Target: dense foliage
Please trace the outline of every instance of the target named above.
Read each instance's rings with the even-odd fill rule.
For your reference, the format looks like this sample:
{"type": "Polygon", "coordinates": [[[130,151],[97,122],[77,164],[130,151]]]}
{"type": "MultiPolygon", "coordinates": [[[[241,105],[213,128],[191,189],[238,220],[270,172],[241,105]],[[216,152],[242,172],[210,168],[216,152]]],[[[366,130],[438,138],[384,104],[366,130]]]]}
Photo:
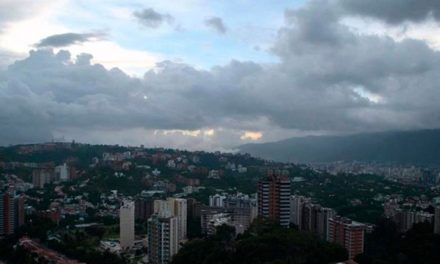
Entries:
{"type": "Polygon", "coordinates": [[[203,263],[299,263],[307,263],[311,264],[326,263],[347,260],[347,253],[345,249],[337,245],[321,241],[316,237],[311,234],[297,231],[293,229],[286,229],[267,222],[255,222],[245,234],[239,236],[235,239],[233,235],[233,228],[226,226],[222,226],[218,228],[216,235],[203,239],[194,240],[186,244],[173,259],[173,264],[179,264],[190,263],[194,264],[203,263]]]}
{"type": "Polygon", "coordinates": [[[428,223],[423,223],[415,224],[413,228],[406,233],[402,234],[399,233],[395,224],[391,221],[387,219],[381,219],[377,224],[375,229],[372,234],[367,235],[365,253],[356,257],[356,261],[360,264],[435,264],[440,263],[440,235],[433,234],[432,225],[428,223]]]}

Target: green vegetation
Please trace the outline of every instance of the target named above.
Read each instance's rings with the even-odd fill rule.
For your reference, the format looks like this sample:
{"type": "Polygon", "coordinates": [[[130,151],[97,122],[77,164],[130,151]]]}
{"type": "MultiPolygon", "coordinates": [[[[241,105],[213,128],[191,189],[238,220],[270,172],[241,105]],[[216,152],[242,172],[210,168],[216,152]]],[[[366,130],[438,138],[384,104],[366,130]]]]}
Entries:
{"type": "Polygon", "coordinates": [[[360,264],[437,264],[440,260],[440,235],[433,234],[432,225],[425,223],[416,224],[411,230],[404,234],[398,233],[396,225],[388,219],[381,219],[376,225],[376,227],[372,234],[367,235],[365,253],[356,257],[355,260],[360,264]]]}
{"type": "Polygon", "coordinates": [[[353,219],[359,221],[373,223],[377,221],[383,214],[383,201],[373,199],[379,194],[384,195],[399,194],[403,197],[417,196],[424,194],[429,199],[439,195],[439,191],[415,186],[410,186],[388,181],[382,177],[373,175],[362,175],[340,174],[335,176],[324,173],[320,174],[309,171],[307,176],[302,176],[307,180],[302,182],[292,183],[292,192],[314,198],[321,205],[335,209],[339,214],[353,219]],[[356,199],[360,204],[351,204],[356,199]]]}
{"type": "Polygon", "coordinates": [[[245,234],[241,235],[234,239],[233,232],[233,228],[224,225],[219,227],[215,236],[191,241],[185,245],[173,259],[172,264],[224,263],[299,263],[318,264],[335,262],[347,259],[347,253],[345,249],[337,245],[321,241],[316,237],[311,234],[299,232],[293,229],[285,229],[271,223],[265,222],[255,222],[245,234]]]}

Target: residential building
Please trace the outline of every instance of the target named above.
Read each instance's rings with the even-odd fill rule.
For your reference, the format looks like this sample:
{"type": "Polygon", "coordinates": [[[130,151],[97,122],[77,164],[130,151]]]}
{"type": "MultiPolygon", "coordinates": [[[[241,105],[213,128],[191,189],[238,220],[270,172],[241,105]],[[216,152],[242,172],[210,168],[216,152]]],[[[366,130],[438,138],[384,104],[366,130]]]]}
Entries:
{"type": "Polygon", "coordinates": [[[162,217],[158,214],[154,213],[148,221],[148,249],[149,263],[156,264],[165,264],[170,262],[173,256],[177,253],[179,248],[178,229],[178,221],[177,217],[170,216],[166,217],[162,217]]]}
{"type": "Polygon", "coordinates": [[[146,220],[150,218],[154,211],[154,200],[140,197],[135,199],[135,218],[138,219],[142,220],[146,220]]]}
{"type": "Polygon", "coordinates": [[[121,249],[125,250],[130,248],[133,246],[135,237],[135,206],[134,201],[124,200],[120,208],[120,241],[121,249]]]}
{"type": "Polygon", "coordinates": [[[209,206],[212,207],[223,207],[224,205],[224,201],[226,198],[226,196],[224,195],[216,194],[214,195],[210,195],[209,198],[209,206]]]}
{"type": "Polygon", "coordinates": [[[19,227],[24,224],[24,196],[15,196],[14,191],[8,190],[0,195],[0,235],[9,235],[14,233],[15,229],[19,227]]]}
{"type": "Polygon", "coordinates": [[[180,242],[186,240],[187,234],[187,200],[179,198],[169,198],[166,200],[154,200],[154,213],[158,214],[161,217],[176,217],[178,224],[178,241],[180,242]]]}
{"type": "Polygon", "coordinates": [[[55,178],[58,180],[62,181],[66,181],[70,179],[70,170],[66,163],[63,164],[55,167],[55,178]]]}
{"type": "Polygon", "coordinates": [[[439,234],[440,234],[440,206],[437,206],[435,209],[434,227],[434,233],[439,234]]]}
{"type": "Polygon", "coordinates": [[[285,227],[289,227],[290,213],[290,181],[287,175],[278,171],[269,170],[266,177],[262,178],[258,183],[258,216],[264,218],[269,219],[280,224],[281,226],[285,227]]]}
{"type": "Polygon", "coordinates": [[[365,224],[360,223],[353,221],[350,219],[338,216],[328,219],[328,231],[327,240],[330,242],[336,243],[346,248],[348,252],[349,259],[353,259],[357,255],[363,253],[364,249],[364,238],[366,226],[365,224]]]}

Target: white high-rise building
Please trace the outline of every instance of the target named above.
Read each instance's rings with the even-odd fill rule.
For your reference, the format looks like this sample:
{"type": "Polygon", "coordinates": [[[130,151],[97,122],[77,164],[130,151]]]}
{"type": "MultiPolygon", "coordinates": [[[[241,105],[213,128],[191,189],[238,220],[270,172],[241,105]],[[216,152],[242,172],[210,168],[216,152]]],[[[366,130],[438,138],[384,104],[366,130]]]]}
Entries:
{"type": "Polygon", "coordinates": [[[120,243],[121,249],[125,249],[133,247],[135,236],[135,206],[133,201],[124,200],[120,208],[120,243]]]}
{"type": "Polygon", "coordinates": [[[224,207],[224,201],[226,198],[226,196],[218,194],[214,194],[216,195],[210,195],[209,198],[209,206],[212,207],[224,207]]]}
{"type": "Polygon", "coordinates": [[[63,164],[55,167],[55,172],[57,180],[64,181],[70,180],[69,179],[69,169],[66,163],[63,164]]]}
{"type": "Polygon", "coordinates": [[[164,218],[169,217],[176,217],[178,224],[178,238],[179,242],[185,240],[187,235],[187,199],[169,198],[166,200],[154,200],[154,212],[159,216],[164,218]]]}

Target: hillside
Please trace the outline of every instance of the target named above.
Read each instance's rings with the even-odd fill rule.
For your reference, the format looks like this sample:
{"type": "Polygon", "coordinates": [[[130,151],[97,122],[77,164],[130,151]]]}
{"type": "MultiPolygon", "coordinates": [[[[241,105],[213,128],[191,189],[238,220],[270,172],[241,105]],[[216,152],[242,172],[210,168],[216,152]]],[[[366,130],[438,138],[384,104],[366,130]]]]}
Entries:
{"type": "Polygon", "coordinates": [[[257,144],[247,144],[239,147],[240,152],[247,153],[259,157],[279,161],[304,162],[314,162],[355,161],[371,162],[405,164],[412,164],[431,165],[440,164],[440,129],[434,130],[425,130],[401,132],[392,132],[370,133],[340,136],[315,136],[292,138],[276,142],[257,144]]]}

